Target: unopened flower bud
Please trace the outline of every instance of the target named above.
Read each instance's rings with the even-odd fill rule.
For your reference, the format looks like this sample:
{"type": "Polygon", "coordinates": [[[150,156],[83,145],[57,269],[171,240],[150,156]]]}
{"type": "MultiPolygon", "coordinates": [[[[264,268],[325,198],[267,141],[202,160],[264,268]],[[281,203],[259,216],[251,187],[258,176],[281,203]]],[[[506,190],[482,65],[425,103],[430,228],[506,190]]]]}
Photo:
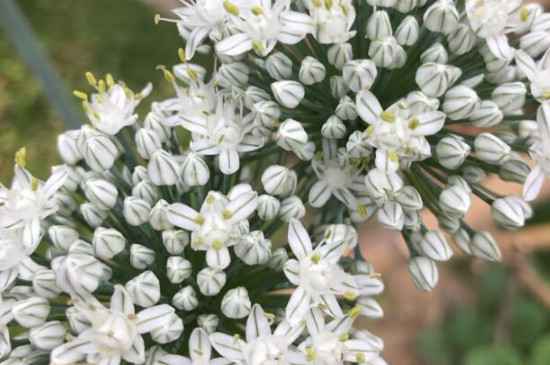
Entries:
{"type": "Polygon", "coordinates": [[[522,158],[518,156],[513,155],[500,166],[499,176],[502,180],[520,183],[524,183],[530,171],[529,165],[522,158]]]}
{"type": "Polygon", "coordinates": [[[414,16],[409,15],[402,20],[397,28],[395,32],[395,37],[398,44],[402,46],[411,46],[415,44],[418,40],[420,31],[418,22],[414,16]]]}
{"type": "Polygon", "coordinates": [[[443,95],[447,89],[459,79],[462,73],[461,69],[453,66],[434,63],[425,63],[417,69],[415,79],[422,92],[428,96],[433,97],[439,97],[443,95]]]}
{"type": "Polygon", "coordinates": [[[308,141],[308,136],[306,131],[301,123],[292,119],[287,119],[280,125],[278,131],[276,141],[278,146],[288,151],[297,151],[303,147],[308,141]]]}
{"type": "MultiPolygon", "coordinates": [[[[377,67],[392,69],[399,67],[399,63],[400,53],[404,52],[403,48],[397,44],[395,38],[390,36],[382,39],[376,40],[371,41],[370,46],[369,44],[368,54],[377,67]]],[[[406,53],[404,56],[406,57],[406,53]]]]}
{"type": "Polygon", "coordinates": [[[140,165],[135,167],[131,177],[132,183],[133,185],[137,185],[140,182],[145,180],[149,180],[149,176],[148,176],[146,167],[140,165]]]}
{"type": "Polygon", "coordinates": [[[433,290],[437,284],[439,277],[437,267],[434,261],[426,257],[418,256],[411,259],[409,263],[409,273],[414,283],[419,290],[428,292],[433,290]]]}
{"type": "Polygon", "coordinates": [[[73,165],[80,161],[83,157],[78,147],[77,142],[80,130],[71,130],[59,135],[57,139],[57,148],[62,161],[69,165],[73,165]]]}
{"type": "Polygon", "coordinates": [[[331,45],[327,51],[327,58],[328,62],[332,65],[338,70],[342,70],[345,64],[353,58],[353,51],[352,47],[350,43],[336,43],[331,45]]]}
{"type": "Polygon", "coordinates": [[[492,127],[499,124],[503,119],[503,113],[495,102],[491,100],[483,100],[476,109],[475,108],[469,116],[470,120],[474,126],[485,128],[492,127]]]}
{"type": "Polygon", "coordinates": [[[377,76],[377,68],[373,61],[365,59],[353,60],[346,63],[343,68],[343,79],[346,84],[352,91],[357,92],[361,90],[372,86],[377,76]]]}
{"type": "Polygon", "coordinates": [[[161,321],[161,325],[156,328],[150,332],[151,337],[154,342],[161,344],[166,344],[174,341],[181,337],[184,327],[182,319],[178,317],[174,312],[165,320],[161,321]]]}
{"type": "Polygon", "coordinates": [[[149,203],[145,200],[134,197],[127,196],[124,201],[123,215],[127,223],[132,226],[137,226],[141,225],[145,223],[149,220],[149,216],[151,211],[151,207],[149,203]]]}
{"type": "Polygon", "coordinates": [[[135,136],[135,140],[137,151],[140,156],[146,160],[150,158],[153,153],[161,148],[162,146],[160,139],[157,134],[153,131],[145,128],[141,128],[136,132],[135,136]]]}
{"type": "Polygon", "coordinates": [[[205,314],[198,316],[197,321],[198,326],[203,329],[206,333],[210,334],[214,332],[216,329],[219,323],[219,318],[214,314],[205,314]]]}
{"type": "Polygon", "coordinates": [[[115,161],[118,156],[119,152],[117,147],[108,135],[96,135],[85,139],[82,153],[86,162],[94,171],[103,172],[109,169],[113,166],[115,161]]]}
{"type": "Polygon", "coordinates": [[[347,93],[349,91],[347,86],[344,81],[342,76],[331,76],[329,81],[330,85],[330,90],[333,97],[337,99],[343,98],[347,93]]]}
{"type": "Polygon", "coordinates": [[[305,91],[303,86],[299,83],[295,81],[287,81],[279,81],[271,83],[271,89],[275,98],[279,104],[286,108],[293,109],[297,107],[305,95],[305,91]]]}
{"type": "Polygon", "coordinates": [[[454,31],[447,35],[447,41],[449,49],[453,54],[458,55],[463,55],[472,50],[476,43],[477,39],[476,35],[468,25],[460,23],[454,31]]]}
{"type": "Polygon", "coordinates": [[[488,163],[501,165],[503,163],[510,157],[511,147],[499,138],[492,134],[488,133],[481,133],[476,137],[474,141],[474,145],[476,157],[488,163]]]}
{"type": "Polygon", "coordinates": [[[200,186],[205,185],[208,181],[210,177],[210,172],[207,165],[204,161],[198,154],[194,153],[189,153],[186,157],[183,163],[182,168],[182,178],[186,185],[191,187],[196,186],[200,186]]]}
{"type": "Polygon", "coordinates": [[[484,170],[479,167],[475,166],[467,166],[463,168],[462,173],[463,178],[469,183],[472,184],[480,183],[482,181],[486,178],[486,174],[484,170]]]}
{"type": "Polygon", "coordinates": [[[208,296],[214,296],[218,294],[226,283],[226,275],[223,271],[216,269],[206,267],[199,272],[197,276],[197,282],[200,291],[203,295],[208,296]]]}
{"type": "Polygon", "coordinates": [[[297,182],[297,173],[285,167],[278,165],[272,165],[267,168],[262,175],[261,180],[266,192],[272,195],[278,195],[282,197],[286,197],[294,193],[297,182]]]}
{"type": "Polygon", "coordinates": [[[357,119],[358,115],[354,101],[350,97],[346,95],[340,99],[338,106],[337,106],[334,114],[343,120],[352,120],[357,119]]]}
{"type": "Polygon", "coordinates": [[[186,286],[179,290],[174,296],[172,300],[172,305],[180,310],[191,311],[195,309],[198,305],[198,300],[195,291],[192,286],[186,286]]]}
{"type": "Polygon", "coordinates": [[[170,186],[175,185],[179,178],[181,173],[181,167],[174,157],[163,149],[159,149],[153,153],[147,165],[147,170],[148,176],[152,183],[158,186],[165,185],[170,186]]]}
{"type": "Polygon", "coordinates": [[[106,180],[102,179],[92,179],[87,181],[85,185],[85,192],[86,198],[100,208],[106,210],[113,208],[116,204],[118,195],[118,191],[116,187],[111,183],[106,180]]]}
{"type": "Polygon", "coordinates": [[[514,195],[509,195],[495,200],[494,200],[491,206],[491,213],[496,222],[503,227],[510,230],[514,230],[525,225],[525,211],[522,205],[526,205],[522,199],[514,195]]]}
{"type": "Polygon", "coordinates": [[[125,284],[125,287],[129,294],[134,304],[146,308],[153,306],[160,298],[160,283],[158,279],[152,271],[146,271],[132,279],[125,284]]]}
{"type": "Polygon", "coordinates": [[[472,255],[490,261],[500,261],[501,257],[501,254],[496,242],[492,236],[489,232],[477,232],[472,238],[470,243],[470,247],[472,255]]]}
{"type": "Polygon", "coordinates": [[[321,130],[323,137],[330,139],[338,139],[343,138],[346,134],[346,127],[340,118],[334,115],[333,115],[322,125],[321,130]]]}
{"type": "Polygon", "coordinates": [[[217,74],[220,85],[224,87],[229,87],[233,86],[237,87],[241,87],[247,84],[249,80],[249,76],[250,70],[246,64],[242,62],[233,62],[231,63],[225,63],[221,65],[219,69],[217,74]]]}
{"type": "Polygon", "coordinates": [[[402,206],[398,203],[394,201],[389,201],[384,204],[380,209],[377,214],[377,218],[381,225],[389,229],[396,230],[402,230],[404,221],[404,214],[402,206]]]}
{"type": "Polygon", "coordinates": [[[372,298],[368,296],[358,296],[356,305],[360,306],[361,312],[361,316],[368,318],[376,319],[378,318],[382,318],[384,313],[382,308],[378,302],[372,298]]]}
{"type": "Polygon", "coordinates": [[[419,243],[419,248],[422,254],[433,260],[438,261],[448,261],[452,257],[453,253],[445,238],[441,232],[433,230],[425,233],[419,243]]]}
{"type": "Polygon", "coordinates": [[[314,142],[310,141],[304,145],[300,150],[296,152],[297,157],[302,160],[304,161],[308,161],[312,160],[315,155],[315,149],[316,147],[314,142]]]}
{"type": "Polygon", "coordinates": [[[185,246],[187,246],[189,242],[189,235],[186,231],[180,230],[166,230],[162,232],[162,237],[164,246],[168,253],[172,255],[180,255],[184,250],[185,246]]]}
{"type": "Polygon", "coordinates": [[[54,246],[65,252],[69,250],[70,246],[77,240],[79,239],[79,233],[73,228],[67,226],[57,225],[48,228],[48,234],[54,246]]]}
{"type": "Polygon", "coordinates": [[[26,328],[33,328],[42,325],[46,320],[50,312],[50,305],[47,299],[40,297],[34,296],[18,302],[12,306],[11,311],[14,319],[22,326],[26,328]]]}
{"type": "Polygon", "coordinates": [[[459,229],[455,231],[452,235],[452,238],[456,245],[465,253],[469,255],[473,255],[470,247],[471,239],[471,238],[467,230],[463,228],[459,228],[459,229]]]}
{"type": "Polygon", "coordinates": [[[444,101],[442,105],[443,112],[444,112],[450,120],[457,120],[468,118],[471,114],[478,106],[480,102],[478,95],[473,89],[463,85],[459,85],[450,89],[446,92],[444,101]]]}
{"type": "Polygon", "coordinates": [[[299,79],[303,84],[308,85],[312,85],[316,83],[320,82],[324,79],[326,74],[326,70],[323,64],[319,61],[311,56],[306,56],[302,61],[299,73],[299,79]]]}
{"type": "Polygon", "coordinates": [[[118,231],[112,228],[108,228],[98,227],[94,232],[92,243],[94,250],[95,255],[100,258],[105,259],[112,259],[116,255],[123,251],[125,247],[126,243],[126,238],[118,231]]]}
{"type": "Polygon", "coordinates": [[[397,201],[402,207],[405,210],[419,210],[423,208],[423,204],[421,196],[417,190],[412,186],[408,185],[404,186],[396,197],[397,201]]]}
{"type": "Polygon", "coordinates": [[[149,217],[149,223],[154,230],[161,231],[168,230],[174,228],[174,227],[169,221],[167,217],[167,211],[169,203],[162,199],[160,199],[151,210],[149,217]]]}
{"type": "Polygon", "coordinates": [[[36,347],[43,350],[52,350],[58,346],[64,343],[67,331],[62,323],[58,321],[50,321],[52,322],[47,322],[42,325],[38,327],[35,327],[30,330],[29,337],[30,342],[36,347]]]}
{"type": "Polygon", "coordinates": [[[32,286],[35,293],[42,297],[47,298],[56,298],[62,290],[57,286],[55,274],[53,270],[45,270],[43,269],[36,272],[32,280],[32,286]]]}
{"type": "Polygon", "coordinates": [[[170,282],[175,284],[179,284],[184,280],[191,275],[192,269],[191,263],[187,260],[179,256],[172,256],[168,258],[166,267],[167,271],[167,275],[170,282]]]}
{"type": "Polygon", "coordinates": [[[278,81],[290,79],[292,75],[292,61],[287,56],[280,52],[276,52],[267,57],[265,64],[266,70],[271,77],[272,78],[278,81]]]}
{"type": "Polygon", "coordinates": [[[221,309],[224,315],[229,318],[238,319],[246,317],[250,313],[251,307],[251,302],[246,289],[241,287],[229,290],[224,296],[221,305],[221,309]]]}
{"type": "Polygon", "coordinates": [[[445,168],[454,170],[461,166],[470,152],[470,146],[465,142],[463,138],[455,135],[450,135],[443,138],[437,143],[436,148],[436,153],[439,163],[445,168]]]}
{"type": "Polygon", "coordinates": [[[302,201],[298,196],[291,196],[281,201],[281,206],[279,212],[280,219],[285,222],[290,222],[291,218],[300,219],[306,214],[306,210],[302,201]]]}
{"type": "Polygon", "coordinates": [[[504,113],[510,113],[522,108],[525,103],[525,101],[527,90],[523,82],[513,82],[511,83],[506,83],[498,86],[494,89],[492,93],[491,98],[499,107],[504,113]]]}
{"type": "Polygon", "coordinates": [[[431,31],[446,34],[453,32],[459,26],[460,15],[452,0],[437,0],[425,11],[423,18],[425,27],[431,31]]]}
{"type": "Polygon", "coordinates": [[[289,260],[288,254],[284,248],[281,247],[274,250],[268,263],[268,266],[274,270],[278,271],[282,271],[284,267],[285,263],[289,260]]]}
{"type": "Polygon", "coordinates": [[[264,264],[268,262],[271,256],[271,241],[265,238],[262,231],[254,231],[243,236],[240,243],[234,247],[235,254],[244,262],[248,265],[255,265],[264,264]]]}
{"type": "Polygon", "coordinates": [[[155,251],[146,247],[142,245],[136,244],[132,244],[130,247],[130,262],[133,267],[140,270],[144,270],[155,261],[155,251]]]}
{"type": "Polygon", "coordinates": [[[159,193],[158,193],[154,184],[152,184],[150,180],[143,180],[134,186],[132,190],[132,196],[142,199],[148,202],[149,204],[154,205],[158,201],[159,197],[159,193]]]}
{"type": "Polygon", "coordinates": [[[439,197],[439,206],[443,212],[453,216],[463,216],[470,208],[471,202],[470,193],[458,186],[452,186],[447,188],[442,191],[439,197]]]}
{"type": "Polygon", "coordinates": [[[390,19],[388,13],[384,10],[380,10],[374,12],[367,21],[366,28],[366,37],[371,40],[377,40],[385,38],[393,34],[390,19]]]}
{"type": "Polygon", "coordinates": [[[435,43],[422,53],[420,57],[422,64],[429,63],[446,64],[448,60],[448,55],[446,50],[444,46],[440,43],[435,43]]]}

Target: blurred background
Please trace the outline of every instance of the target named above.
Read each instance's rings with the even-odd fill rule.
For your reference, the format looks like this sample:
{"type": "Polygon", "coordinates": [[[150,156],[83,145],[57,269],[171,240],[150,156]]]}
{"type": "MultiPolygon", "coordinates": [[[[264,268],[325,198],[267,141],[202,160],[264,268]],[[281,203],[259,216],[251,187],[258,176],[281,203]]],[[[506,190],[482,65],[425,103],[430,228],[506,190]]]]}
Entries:
{"type": "MultiPolygon", "coordinates": [[[[386,346],[383,356],[391,365],[550,365],[550,219],[549,188],[537,202],[536,217],[525,229],[513,233],[500,231],[492,225],[488,207],[483,204],[475,204],[467,218],[474,228],[491,230],[496,236],[504,256],[503,263],[491,264],[460,255],[456,249],[456,258],[440,266],[440,283],[432,293],[420,293],[407,275],[407,248],[398,235],[381,228],[374,222],[361,227],[362,251],[384,278],[387,290],[380,300],[385,312],[384,319],[364,321],[365,327],[384,339],[386,346]]],[[[179,3],[175,0],[21,0],[16,2],[60,78],[70,104],[76,112],[73,122],[85,119],[77,100],[69,96],[72,90],[87,91],[86,70],[100,76],[108,72],[118,79],[122,79],[133,89],[140,89],[148,82],[153,82],[154,90],[148,101],[171,95],[172,89],[155,68],[159,64],[171,65],[178,62],[177,49],[183,44],[173,24],[153,23],[154,13],[167,11],[179,3]]],[[[42,179],[49,174],[49,166],[60,162],[56,154],[56,137],[65,127],[60,116],[46,98],[42,87],[25,63],[13,41],[20,43],[28,41],[23,32],[12,32],[11,39],[4,28],[0,28],[0,183],[9,184],[12,174],[14,151],[25,145],[28,151],[28,168],[42,179]]],[[[496,179],[490,183],[497,192],[519,192],[518,186],[503,183],[496,179]]],[[[14,21],[5,11],[6,0],[0,0],[0,21],[14,21]]],[[[425,216],[426,222],[434,218],[425,216]]]]}

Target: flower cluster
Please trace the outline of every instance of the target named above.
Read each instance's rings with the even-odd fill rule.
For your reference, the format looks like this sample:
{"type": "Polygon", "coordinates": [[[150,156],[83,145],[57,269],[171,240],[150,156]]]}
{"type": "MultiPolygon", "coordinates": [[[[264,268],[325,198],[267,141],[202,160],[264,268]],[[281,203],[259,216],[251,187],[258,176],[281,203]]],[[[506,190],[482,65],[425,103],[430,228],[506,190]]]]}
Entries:
{"type": "Polygon", "coordinates": [[[519,229],[533,213],[526,201],[536,198],[550,169],[550,83],[550,16],[536,5],[516,0],[249,0],[189,0],[166,21],[175,23],[186,45],[179,50],[180,65],[158,68],[174,89],[173,98],[152,103],[148,114],[141,118],[134,110],[152,89],[149,85],[137,94],[110,75],[100,79],[87,72],[93,94],[77,91],[91,124],[59,135],[58,149],[63,162],[44,183],[25,170],[25,148],[16,153],[15,178],[10,188],[0,187],[0,358],[3,364],[203,364],[284,365],[386,364],[380,356],[383,341],[353,324],[358,317],[380,318],[383,310],[373,298],[384,290],[380,276],[361,255],[356,225],[374,217],[386,228],[401,232],[410,251],[409,273],[419,290],[432,290],[439,280],[436,262],[449,260],[453,253],[447,233],[463,252],[488,260],[500,259],[499,247],[488,232],[475,232],[464,219],[474,196],[489,204],[496,223],[507,229],[519,229]],[[503,180],[524,184],[523,196],[497,194],[483,183],[488,174],[496,174],[503,180]],[[420,211],[427,209],[438,219],[439,228],[425,226],[420,211]],[[212,66],[191,63],[196,52],[210,55],[212,66]],[[526,158],[527,152],[536,166],[531,170],[526,158]]]}

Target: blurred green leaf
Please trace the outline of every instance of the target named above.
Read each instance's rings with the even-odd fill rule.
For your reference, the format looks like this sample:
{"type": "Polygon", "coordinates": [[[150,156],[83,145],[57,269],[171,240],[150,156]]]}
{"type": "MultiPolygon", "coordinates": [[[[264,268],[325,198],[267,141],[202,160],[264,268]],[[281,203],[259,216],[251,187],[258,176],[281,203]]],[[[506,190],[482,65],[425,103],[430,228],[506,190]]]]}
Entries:
{"type": "Polygon", "coordinates": [[[513,343],[522,347],[531,346],[543,332],[547,324],[547,315],[545,310],[541,307],[539,303],[527,297],[518,297],[511,308],[510,328],[510,336],[513,343]]]}
{"type": "Polygon", "coordinates": [[[531,357],[530,361],[530,365],[546,365],[550,364],[550,334],[547,335],[538,340],[534,346],[531,357]]]}
{"type": "Polygon", "coordinates": [[[501,264],[493,263],[488,268],[481,277],[479,291],[480,299],[481,303],[491,306],[498,305],[500,302],[502,297],[505,293],[508,281],[508,274],[505,268],[501,264]]]}
{"type": "Polygon", "coordinates": [[[451,317],[449,323],[449,333],[453,342],[460,348],[467,349],[490,343],[492,339],[492,329],[490,320],[484,315],[479,312],[477,308],[473,307],[466,307],[456,310],[451,317]]]}
{"type": "Polygon", "coordinates": [[[469,352],[466,356],[463,365],[522,365],[523,363],[519,354],[514,348],[506,348],[485,346],[483,347],[477,348],[469,352]]]}
{"type": "Polygon", "coordinates": [[[420,352],[427,361],[433,364],[442,365],[448,365],[452,364],[452,355],[450,346],[447,339],[445,328],[434,328],[422,333],[420,340],[420,352]]]}

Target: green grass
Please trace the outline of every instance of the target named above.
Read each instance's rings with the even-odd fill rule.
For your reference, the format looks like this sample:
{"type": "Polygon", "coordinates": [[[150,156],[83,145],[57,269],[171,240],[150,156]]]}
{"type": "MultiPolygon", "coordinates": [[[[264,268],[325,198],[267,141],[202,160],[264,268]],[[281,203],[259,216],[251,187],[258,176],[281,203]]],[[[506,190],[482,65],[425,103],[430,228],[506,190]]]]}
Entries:
{"type": "MultiPolygon", "coordinates": [[[[59,73],[69,94],[73,90],[91,91],[83,73],[90,71],[99,76],[109,72],[117,79],[123,79],[133,90],[139,90],[149,81],[153,82],[155,92],[146,101],[150,101],[171,95],[172,89],[164,80],[161,73],[154,68],[159,64],[173,65],[178,62],[176,49],[184,45],[173,24],[163,23],[157,26],[153,23],[154,11],[139,1],[129,0],[28,0],[18,1],[59,73]]],[[[40,178],[48,177],[50,166],[60,162],[56,154],[56,137],[64,128],[55,111],[48,105],[40,88],[24,65],[6,35],[0,29],[0,111],[0,181],[8,185],[12,177],[13,155],[18,148],[26,145],[28,152],[28,168],[40,178]]]]}

